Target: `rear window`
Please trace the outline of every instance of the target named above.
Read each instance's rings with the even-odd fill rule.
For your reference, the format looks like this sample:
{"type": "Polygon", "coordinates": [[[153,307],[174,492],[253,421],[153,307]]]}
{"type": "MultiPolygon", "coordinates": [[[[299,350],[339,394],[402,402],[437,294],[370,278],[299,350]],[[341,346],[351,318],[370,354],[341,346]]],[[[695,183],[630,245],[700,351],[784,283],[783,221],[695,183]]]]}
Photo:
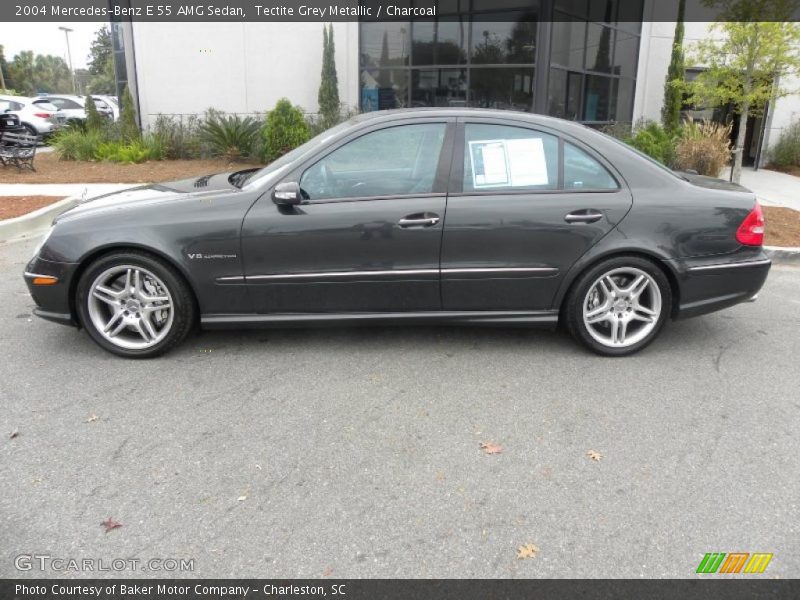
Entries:
{"type": "Polygon", "coordinates": [[[49,111],[56,111],[60,110],[54,105],[50,102],[45,100],[39,101],[33,101],[37,108],[49,111]]]}

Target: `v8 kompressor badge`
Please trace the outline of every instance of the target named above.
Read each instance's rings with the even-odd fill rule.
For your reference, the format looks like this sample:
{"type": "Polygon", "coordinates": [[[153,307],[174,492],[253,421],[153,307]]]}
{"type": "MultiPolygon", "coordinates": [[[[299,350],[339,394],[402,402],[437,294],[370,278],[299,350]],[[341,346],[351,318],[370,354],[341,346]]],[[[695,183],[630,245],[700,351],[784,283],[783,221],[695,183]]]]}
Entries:
{"type": "Polygon", "coordinates": [[[200,253],[187,253],[188,259],[193,260],[206,260],[229,259],[236,259],[238,255],[234,254],[222,254],[200,253]]]}

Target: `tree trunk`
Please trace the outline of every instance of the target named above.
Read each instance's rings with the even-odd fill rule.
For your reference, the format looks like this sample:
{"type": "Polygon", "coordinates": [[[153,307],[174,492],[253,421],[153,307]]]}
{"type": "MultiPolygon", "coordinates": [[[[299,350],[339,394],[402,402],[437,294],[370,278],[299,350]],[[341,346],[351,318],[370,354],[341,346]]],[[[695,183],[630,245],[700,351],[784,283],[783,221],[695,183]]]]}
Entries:
{"type": "Polygon", "coordinates": [[[745,105],[742,108],[739,118],[739,123],[738,130],[734,152],[734,161],[731,180],[735,183],[739,183],[741,175],[744,145],[746,133],[746,129],[749,113],[749,106],[745,105]]]}

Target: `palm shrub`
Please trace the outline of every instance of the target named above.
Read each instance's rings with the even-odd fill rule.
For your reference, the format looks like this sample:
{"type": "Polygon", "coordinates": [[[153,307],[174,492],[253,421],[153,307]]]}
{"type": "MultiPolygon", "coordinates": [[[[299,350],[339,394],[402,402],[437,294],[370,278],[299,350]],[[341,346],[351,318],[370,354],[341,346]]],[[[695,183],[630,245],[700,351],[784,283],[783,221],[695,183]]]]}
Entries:
{"type": "Polygon", "coordinates": [[[241,117],[237,115],[226,115],[210,108],[206,113],[206,118],[199,126],[199,138],[209,149],[211,154],[233,160],[252,156],[257,146],[260,124],[257,120],[251,117],[241,117]]]}
{"type": "Polygon", "coordinates": [[[268,114],[262,130],[263,143],[261,150],[261,158],[266,163],[271,162],[309,140],[311,133],[308,125],[300,108],[293,106],[287,98],[281,98],[273,110],[268,114]]]}
{"type": "Polygon", "coordinates": [[[731,125],[725,125],[707,120],[700,122],[688,121],[682,126],[680,138],[676,146],[674,167],[679,170],[693,170],[702,175],[717,177],[722,169],[728,162],[731,156],[731,144],[730,139],[731,125]]]}
{"type": "Polygon", "coordinates": [[[771,164],[775,166],[784,168],[792,166],[800,166],[800,120],[783,129],[777,141],[770,151],[769,156],[771,164]]]}

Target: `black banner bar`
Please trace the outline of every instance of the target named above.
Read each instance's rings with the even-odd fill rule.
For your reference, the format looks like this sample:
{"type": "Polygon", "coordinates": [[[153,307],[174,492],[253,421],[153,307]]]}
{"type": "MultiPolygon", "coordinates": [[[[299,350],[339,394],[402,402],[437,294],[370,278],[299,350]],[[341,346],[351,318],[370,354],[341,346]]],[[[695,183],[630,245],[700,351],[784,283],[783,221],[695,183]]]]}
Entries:
{"type": "Polygon", "coordinates": [[[658,600],[779,600],[800,598],[800,580],[758,580],[739,577],[725,578],[714,576],[706,579],[686,580],[404,580],[400,579],[366,580],[355,579],[295,580],[218,580],[76,579],[0,580],[0,599],[5,600],[266,600],[272,599],[397,600],[510,600],[531,599],[554,600],[561,598],[588,600],[615,598],[658,600]]]}
{"type": "MultiPolygon", "coordinates": [[[[65,22],[130,20],[136,22],[263,22],[318,21],[322,22],[371,20],[380,21],[404,21],[416,19],[460,20],[472,4],[467,0],[440,2],[436,0],[122,0],[0,0],[0,22],[65,22]]],[[[675,21],[678,10],[678,0],[621,0],[609,3],[596,0],[584,5],[567,0],[507,0],[502,3],[503,10],[517,10],[529,16],[529,20],[555,21],[570,21],[577,17],[594,21],[633,22],[644,21],[675,21]]],[[[685,21],[800,21],[800,9],[795,2],[771,3],[776,9],[771,13],[766,11],[765,5],[757,0],[686,0],[685,21]]],[[[503,20],[509,17],[487,9],[481,20],[503,20]]],[[[478,7],[482,11],[487,5],[484,1],[478,7]]]]}

